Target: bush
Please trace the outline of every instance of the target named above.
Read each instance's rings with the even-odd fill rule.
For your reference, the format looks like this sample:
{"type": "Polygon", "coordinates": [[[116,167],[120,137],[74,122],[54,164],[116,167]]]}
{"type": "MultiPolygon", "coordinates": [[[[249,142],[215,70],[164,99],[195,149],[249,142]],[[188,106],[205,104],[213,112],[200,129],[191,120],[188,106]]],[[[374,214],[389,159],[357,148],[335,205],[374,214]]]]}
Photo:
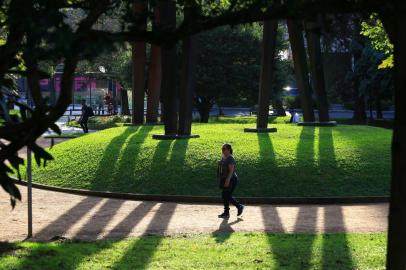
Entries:
{"type": "MultiPolygon", "coordinates": [[[[121,126],[125,123],[130,123],[131,121],[131,117],[129,116],[114,115],[112,116],[96,116],[89,118],[89,120],[88,125],[89,129],[98,130],[121,126]]],[[[76,127],[80,127],[80,126],[77,120],[72,120],[68,121],[67,126],[76,127]]]]}
{"type": "Polygon", "coordinates": [[[301,108],[300,100],[299,96],[287,96],[284,98],[284,102],[288,110],[289,109],[296,109],[301,108]]]}

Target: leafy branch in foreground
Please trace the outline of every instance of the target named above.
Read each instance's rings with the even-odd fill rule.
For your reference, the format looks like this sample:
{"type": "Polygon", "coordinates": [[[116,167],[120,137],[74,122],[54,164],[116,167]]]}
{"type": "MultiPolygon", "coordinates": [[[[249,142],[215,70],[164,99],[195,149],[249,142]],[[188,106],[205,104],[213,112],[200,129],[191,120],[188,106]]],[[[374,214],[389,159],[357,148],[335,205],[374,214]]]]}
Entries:
{"type": "MultiPolygon", "coordinates": [[[[21,195],[9,175],[18,170],[23,161],[18,155],[18,151],[26,146],[33,151],[38,164],[44,164],[53,157],[34,142],[49,128],[59,132],[55,123],[63,114],[71,102],[71,92],[74,74],[79,61],[96,59],[102,52],[115,50],[114,43],[141,41],[165,45],[171,45],[188,36],[224,25],[233,25],[273,19],[294,18],[301,19],[319,14],[355,12],[378,12],[394,2],[390,0],[385,1],[377,0],[272,0],[234,0],[226,1],[210,0],[202,2],[193,0],[176,1],[179,12],[192,7],[197,13],[182,20],[175,29],[168,29],[163,25],[156,29],[138,31],[137,25],[147,18],[151,19],[152,11],[168,0],[55,0],[51,1],[39,0],[12,0],[0,2],[0,81],[0,89],[10,89],[13,81],[11,74],[26,75],[33,105],[19,104],[21,114],[10,118],[2,104],[0,108],[0,185],[10,194],[13,207],[21,195]],[[48,75],[43,69],[42,63],[57,63],[62,61],[64,65],[59,96],[55,105],[49,105],[46,99],[42,97],[38,81],[48,75]],[[113,29],[101,29],[96,25],[107,16],[119,24],[113,29]],[[147,12],[137,16],[133,14],[133,3],[144,2],[148,8],[147,12]],[[77,15],[73,20],[69,17],[75,10],[77,15]]],[[[7,96],[2,90],[0,98],[5,100],[7,96]]]]}

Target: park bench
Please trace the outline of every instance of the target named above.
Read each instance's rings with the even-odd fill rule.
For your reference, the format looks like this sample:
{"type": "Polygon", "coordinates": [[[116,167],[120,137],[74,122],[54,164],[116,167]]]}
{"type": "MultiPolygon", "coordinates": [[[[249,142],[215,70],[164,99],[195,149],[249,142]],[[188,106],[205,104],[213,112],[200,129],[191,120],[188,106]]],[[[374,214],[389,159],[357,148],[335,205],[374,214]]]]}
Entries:
{"type": "Polygon", "coordinates": [[[50,147],[53,147],[55,143],[55,139],[70,139],[79,137],[83,134],[60,134],[62,135],[55,134],[51,134],[49,135],[44,135],[43,138],[48,139],[50,139],[50,147]]]}

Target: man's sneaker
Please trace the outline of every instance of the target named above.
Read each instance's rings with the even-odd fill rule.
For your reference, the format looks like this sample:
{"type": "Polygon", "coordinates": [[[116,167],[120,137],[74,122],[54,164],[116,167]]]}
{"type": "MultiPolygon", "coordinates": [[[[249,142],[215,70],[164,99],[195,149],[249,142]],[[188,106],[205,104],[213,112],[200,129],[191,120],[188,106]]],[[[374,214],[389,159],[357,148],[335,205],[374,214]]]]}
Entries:
{"type": "Polygon", "coordinates": [[[229,218],[230,216],[229,212],[225,212],[220,215],[217,216],[220,218],[229,218]]]}
{"type": "Polygon", "coordinates": [[[244,205],[240,205],[238,208],[237,216],[240,216],[243,212],[245,206],[244,205]]]}

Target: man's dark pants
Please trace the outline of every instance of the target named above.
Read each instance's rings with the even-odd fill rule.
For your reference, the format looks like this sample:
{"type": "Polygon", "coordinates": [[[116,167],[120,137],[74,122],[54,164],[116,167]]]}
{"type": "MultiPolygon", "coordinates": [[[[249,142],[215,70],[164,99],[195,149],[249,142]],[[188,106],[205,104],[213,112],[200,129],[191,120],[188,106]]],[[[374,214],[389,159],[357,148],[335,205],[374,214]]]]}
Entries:
{"type": "Polygon", "coordinates": [[[88,128],[87,124],[88,122],[88,118],[82,118],[80,121],[80,125],[82,128],[84,132],[84,133],[88,133],[88,128]]]}
{"type": "Polygon", "coordinates": [[[229,206],[230,202],[235,206],[238,208],[242,205],[237,201],[235,197],[232,196],[233,193],[237,185],[238,181],[239,180],[235,177],[233,177],[230,181],[230,183],[228,187],[227,188],[223,188],[222,195],[222,197],[224,205],[224,211],[227,212],[229,211],[229,206]]]}

